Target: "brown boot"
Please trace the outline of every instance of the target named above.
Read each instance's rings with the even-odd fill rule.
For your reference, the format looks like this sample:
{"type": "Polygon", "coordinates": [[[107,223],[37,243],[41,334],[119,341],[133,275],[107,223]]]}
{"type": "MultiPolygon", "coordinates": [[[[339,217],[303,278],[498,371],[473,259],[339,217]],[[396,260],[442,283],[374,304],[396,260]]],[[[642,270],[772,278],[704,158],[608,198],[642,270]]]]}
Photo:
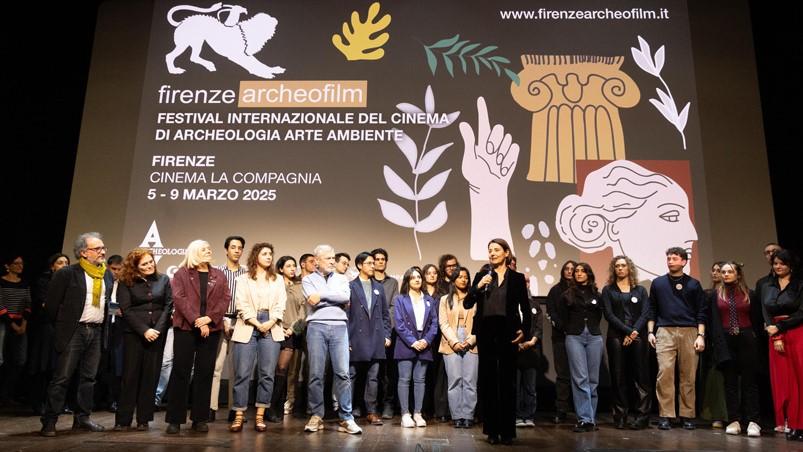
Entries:
{"type": "Polygon", "coordinates": [[[255,430],[258,432],[263,432],[267,430],[267,426],[264,420],[265,411],[265,407],[258,407],[256,412],[255,421],[255,430]]]}
{"type": "Polygon", "coordinates": [[[242,431],[244,420],[244,411],[236,411],[234,419],[232,423],[228,429],[232,432],[238,432],[242,431]]]}

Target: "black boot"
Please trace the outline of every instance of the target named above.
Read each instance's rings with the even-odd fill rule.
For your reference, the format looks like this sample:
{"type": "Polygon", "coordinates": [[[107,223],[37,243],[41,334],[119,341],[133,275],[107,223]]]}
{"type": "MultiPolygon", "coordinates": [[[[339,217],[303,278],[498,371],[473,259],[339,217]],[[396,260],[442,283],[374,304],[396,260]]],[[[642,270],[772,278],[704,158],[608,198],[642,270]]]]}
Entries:
{"type": "Polygon", "coordinates": [[[286,375],[281,375],[277,374],[274,378],[274,384],[270,407],[266,414],[268,422],[282,422],[284,414],[284,404],[286,400],[287,384],[287,379],[286,375]]]}

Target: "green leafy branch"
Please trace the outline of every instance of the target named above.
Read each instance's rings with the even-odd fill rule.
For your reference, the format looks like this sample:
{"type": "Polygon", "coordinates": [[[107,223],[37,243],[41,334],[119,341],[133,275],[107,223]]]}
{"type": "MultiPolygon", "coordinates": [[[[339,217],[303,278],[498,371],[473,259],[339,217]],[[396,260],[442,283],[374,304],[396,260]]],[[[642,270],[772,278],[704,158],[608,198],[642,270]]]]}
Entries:
{"type": "Polygon", "coordinates": [[[473,64],[474,71],[479,76],[481,64],[501,76],[502,72],[517,85],[521,84],[518,74],[506,67],[512,62],[504,56],[490,54],[499,47],[491,44],[481,48],[481,43],[472,43],[468,40],[460,40],[459,34],[449,38],[443,39],[429,46],[424,45],[427,61],[432,74],[435,75],[438,64],[437,51],[443,60],[443,64],[450,76],[454,77],[455,64],[453,58],[459,61],[463,74],[469,75],[469,62],[473,64]]]}

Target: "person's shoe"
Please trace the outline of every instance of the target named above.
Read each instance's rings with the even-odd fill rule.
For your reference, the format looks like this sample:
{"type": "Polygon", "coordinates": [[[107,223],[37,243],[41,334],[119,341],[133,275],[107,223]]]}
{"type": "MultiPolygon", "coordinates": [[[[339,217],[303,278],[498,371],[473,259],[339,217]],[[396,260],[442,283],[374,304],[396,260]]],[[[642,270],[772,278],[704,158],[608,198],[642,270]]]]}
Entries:
{"type": "Polygon", "coordinates": [[[663,430],[671,430],[672,427],[669,418],[665,417],[660,417],[658,423],[658,429],[663,430]]]}
{"type": "Polygon", "coordinates": [[[682,426],[683,429],[690,430],[694,430],[696,429],[696,425],[692,419],[686,418],[681,418],[682,426]]]}
{"type": "Polygon", "coordinates": [[[729,424],[728,424],[726,428],[725,429],[725,433],[731,435],[739,435],[741,432],[741,427],[739,421],[735,421],[729,424]]]}
{"type": "Polygon", "coordinates": [[[129,431],[131,427],[127,425],[114,424],[112,431],[117,432],[122,432],[129,431]]]}
{"type": "Polygon", "coordinates": [[[521,428],[526,426],[525,422],[523,419],[517,418],[515,422],[515,426],[518,428],[521,428]]]}
{"type": "Polygon", "coordinates": [[[567,416],[566,413],[561,412],[557,412],[553,418],[553,423],[556,424],[560,424],[564,422],[565,422],[567,416]]]}
{"type": "Polygon", "coordinates": [[[487,440],[488,443],[492,445],[494,445],[499,444],[500,440],[498,435],[497,435],[491,434],[493,435],[488,435],[487,440]]]}
{"type": "Polygon", "coordinates": [[[191,427],[193,431],[201,433],[207,433],[209,430],[207,422],[203,421],[200,421],[196,422],[194,420],[191,427]]]}
{"type": "Polygon", "coordinates": [[[148,422],[143,422],[145,423],[137,423],[136,431],[147,431],[149,430],[149,426],[148,422]]]}
{"type": "Polygon", "coordinates": [[[394,415],[394,411],[392,405],[387,405],[383,408],[382,417],[383,419],[387,420],[392,419],[394,415]]]}
{"type": "Polygon", "coordinates": [[[42,427],[40,431],[40,435],[46,437],[56,437],[56,421],[47,421],[42,423],[42,427]]]}
{"type": "Polygon", "coordinates": [[[401,426],[404,428],[414,428],[416,425],[412,417],[409,413],[406,413],[402,415],[401,422],[401,426]]]}
{"type": "Polygon", "coordinates": [[[289,415],[293,413],[293,408],[294,402],[290,400],[286,400],[283,407],[284,413],[285,415],[289,415]]]}
{"type": "Polygon", "coordinates": [[[305,426],[304,429],[305,432],[316,432],[324,429],[324,424],[322,418],[316,415],[313,415],[305,426]]]}
{"type": "Polygon", "coordinates": [[[344,420],[339,423],[338,431],[350,434],[362,434],[362,429],[357,425],[353,419],[348,420],[344,420]]]}
{"type": "Polygon", "coordinates": [[[573,428],[572,431],[576,433],[589,432],[593,432],[596,428],[594,423],[587,422],[583,421],[579,421],[573,428]]]}
{"type": "Polygon", "coordinates": [[[209,415],[208,422],[213,423],[215,422],[216,418],[216,410],[209,409],[209,415]]]}
{"type": "Polygon", "coordinates": [[[532,428],[536,427],[535,426],[534,421],[533,419],[527,419],[523,422],[525,423],[525,427],[532,428]]]}
{"type": "Polygon", "coordinates": [[[374,413],[369,413],[367,416],[367,420],[370,425],[380,426],[383,425],[383,421],[381,417],[378,414],[374,413]]]}
{"type": "Polygon", "coordinates": [[[712,429],[723,429],[724,427],[724,422],[720,420],[714,420],[711,425],[712,429]]]}
{"type": "Polygon", "coordinates": [[[626,425],[626,419],[623,417],[619,418],[614,419],[614,425],[616,429],[625,429],[626,425]]]}
{"type": "Polygon", "coordinates": [[[96,423],[87,417],[83,419],[75,418],[73,423],[72,430],[84,430],[94,432],[102,432],[106,429],[101,425],[96,423]]]}
{"type": "Polygon", "coordinates": [[[453,422],[454,428],[464,428],[463,420],[461,419],[455,419],[453,422]]]}
{"type": "Polygon", "coordinates": [[[260,406],[257,410],[255,417],[255,423],[254,427],[257,432],[263,432],[267,430],[267,426],[264,419],[265,417],[265,408],[260,406]]]}
{"type": "Polygon", "coordinates": [[[795,429],[793,429],[786,433],[786,439],[790,441],[799,441],[803,440],[803,431],[795,429]]]}
{"type": "Polygon", "coordinates": [[[436,422],[441,423],[447,423],[450,421],[450,417],[448,416],[438,416],[440,417],[436,417],[436,422]]]}
{"type": "Polygon", "coordinates": [[[469,429],[474,427],[474,420],[472,419],[463,419],[463,428],[469,429]]]}
{"type": "Polygon", "coordinates": [[[633,430],[639,430],[647,428],[649,425],[649,417],[645,416],[640,416],[633,420],[628,424],[628,427],[633,430]]]}
{"type": "Polygon", "coordinates": [[[416,413],[413,415],[413,419],[416,427],[426,427],[427,423],[420,413],[416,413]]]}
{"type": "Polygon", "coordinates": [[[362,412],[360,408],[353,408],[352,411],[352,416],[355,418],[361,418],[362,416],[362,412]]]}
{"type": "Polygon", "coordinates": [[[168,434],[178,434],[180,431],[180,425],[171,423],[172,424],[168,424],[168,425],[165,432],[168,434]]]}
{"type": "Polygon", "coordinates": [[[272,411],[268,410],[267,409],[264,418],[267,422],[272,423],[282,423],[283,421],[283,416],[279,416],[275,415],[272,411]]]}
{"type": "Polygon", "coordinates": [[[244,421],[244,412],[240,411],[236,411],[234,418],[229,428],[230,432],[241,432],[243,427],[244,421]]]}
{"type": "Polygon", "coordinates": [[[747,436],[750,437],[760,437],[761,435],[761,427],[756,423],[751,421],[748,425],[747,430],[747,436]]]}

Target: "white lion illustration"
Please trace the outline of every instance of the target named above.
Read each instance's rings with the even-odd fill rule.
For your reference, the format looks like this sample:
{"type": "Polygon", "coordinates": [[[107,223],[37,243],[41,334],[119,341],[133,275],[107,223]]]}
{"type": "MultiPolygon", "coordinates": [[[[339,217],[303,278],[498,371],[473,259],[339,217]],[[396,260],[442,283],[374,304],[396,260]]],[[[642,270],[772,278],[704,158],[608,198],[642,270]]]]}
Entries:
{"type": "Polygon", "coordinates": [[[190,61],[200,65],[213,73],[216,69],[215,64],[201,57],[200,53],[205,42],[216,52],[242,67],[255,76],[271,80],[275,75],[284,73],[285,69],[279,66],[270,67],[257,60],[253,55],[260,51],[273,36],[278,22],[274,17],[264,13],[259,13],[247,20],[239,21],[241,15],[247,14],[247,10],[240,6],[217,3],[209,8],[204,9],[188,5],[181,5],[171,8],[167,15],[168,22],[175,27],[174,38],[175,48],[165,56],[168,71],[172,74],[183,74],[185,70],[175,65],[175,59],[191,47],[190,61]],[[204,14],[191,15],[179,22],[173,19],[173,14],[182,10],[204,13],[217,12],[217,17],[204,14]],[[220,20],[221,13],[228,13],[225,21],[220,20]]]}

